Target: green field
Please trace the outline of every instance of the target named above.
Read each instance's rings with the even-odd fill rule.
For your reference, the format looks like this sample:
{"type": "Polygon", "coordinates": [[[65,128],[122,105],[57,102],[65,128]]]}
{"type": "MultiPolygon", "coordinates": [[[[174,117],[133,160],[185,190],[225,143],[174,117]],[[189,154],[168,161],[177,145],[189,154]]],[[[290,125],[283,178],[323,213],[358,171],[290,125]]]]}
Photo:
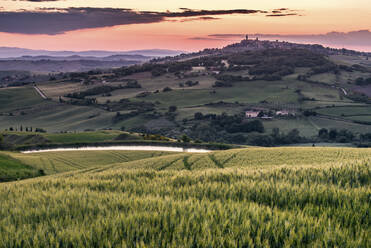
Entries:
{"type": "MultiPolygon", "coordinates": [[[[53,160],[63,157],[77,164],[91,164],[83,169],[17,182],[0,184],[0,247],[368,247],[371,241],[370,197],[371,193],[371,149],[335,148],[250,148],[201,154],[164,154],[160,157],[132,155],[140,160],[114,162],[112,157],[119,156],[109,152],[76,154],[72,152],[40,154],[31,154],[32,156],[53,160]]],[[[29,154],[17,154],[28,161],[29,154]]]]}
{"type": "Polygon", "coordinates": [[[301,90],[306,97],[316,98],[317,102],[311,103],[315,106],[320,106],[327,105],[329,101],[336,105],[336,102],[339,101],[339,94],[337,90],[328,88],[315,86],[294,80],[286,80],[284,81],[273,81],[275,82],[263,81],[239,82],[234,84],[234,87],[228,88],[200,89],[178,90],[169,92],[154,94],[140,100],[156,102],[157,101],[161,103],[160,106],[166,108],[171,105],[174,105],[180,107],[187,107],[221,101],[229,102],[252,103],[258,104],[261,101],[265,101],[286,104],[294,104],[298,103],[298,94],[294,92],[297,90],[301,90]],[[210,92],[215,89],[215,93],[210,92]],[[322,100],[325,104],[321,104],[322,100]]]}
{"type": "Polygon", "coordinates": [[[27,154],[17,153],[6,153],[11,157],[31,166],[36,169],[42,169],[47,174],[53,174],[63,172],[95,168],[119,163],[139,160],[158,156],[162,156],[172,154],[168,152],[164,152],[128,151],[73,151],[69,152],[58,152],[36,153],[27,154]]]}
{"type": "Polygon", "coordinates": [[[316,117],[318,118],[312,118],[312,120],[313,124],[317,126],[317,127],[330,129],[332,128],[341,129],[345,129],[351,131],[355,133],[364,133],[371,132],[371,125],[363,125],[355,123],[354,123],[350,120],[344,120],[346,121],[338,120],[331,120],[324,118],[320,118],[316,117]]]}
{"type": "Polygon", "coordinates": [[[355,107],[357,106],[351,107],[339,107],[325,108],[317,110],[318,113],[327,115],[336,116],[345,116],[343,117],[352,116],[356,116],[367,115],[371,116],[371,107],[366,105],[367,106],[361,106],[355,107]]]}
{"type": "MultiPolygon", "coordinates": [[[[112,248],[117,247],[143,248],[147,247],[186,248],[239,247],[243,248],[318,247],[371,248],[371,148],[354,148],[371,146],[371,99],[359,92],[367,92],[371,73],[371,62],[362,55],[326,55],[313,52],[322,50],[317,45],[306,49],[248,49],[248,40],[221,50],[210,49],[188,56],[158,58],[146,63],[119,68],[93,70],[84,72],[35,75],[31,72],[0,71],[0,77],[12,76],[2,79],[0,89],[0,248],[47,247],[63,248],[86,247],[112,248]],[[116,145],[156,145],[211,149],[205,153],[147,151],[93,150],[18,152],[24,150],[82,147],[114,146],[116,145]],[[35,89],[35,83],[48,98],[44,100],[35,89]],[[246,117],[246,111],[255,111],[254,119],[246,117]],[[28,77],[36,82],[23,81],[22,74],[28,77]]],[[[288,12],[283,8],[271,13],[288,12]]],[[[334,54],[336,50],[327,50],[328,54],[334,54]]],[[[342,50],[342,54],[352,54],[346,50],[342,50]]]]}
{"type": "Polygon", "coordinates": [[[19,115],[10,117],[8,116],[0,116],[0,129],[3,130],[22,126],[25,127],[37,127],[45,129],[49,132],[72,131],[83,131],[87,129],[99,129],[109,127],[112,123],[112,118],[114,113],[103,111],[92,108],[80,106],[68,106],[64,107],[58,106],[53,109],[45,110],[41,109],[39,112],[35,112],[25,115],[19,115]]]}
{"type": "Polygon", "coordinates": [[[0,153],[0,182],[18,180],[18,179],[22,179],[39,176],[44,174],[42,172],[36,169],[36,167],[32,167],[26,164],[22,161],[16,159],[3,153],[0,153]]]}
{"type": "Polygon", "coordinates": [[[347,119],[354,120],[354,121],[367,122],[371,123],[371,115],[366,115],[368,116],[355,116],[347,117],[347,119]]]}
{"type": "MultiPolygon", "coordinates": [[[[207,56],[185,70],[181,62],[172,61],[162,73],[153,75],[153,68],[146,65],[137,66],[132,72],[130,67],[97,72],[81,73],[74,76],[67,74],[59,75],[53,80],[37,80],[37,86],[51,99],[43,100],[31,86],[24,86],[0,89],[0,130],[23,127],[44,128],[48,133],[71,132],[79,132],[89,130],[124,129],[129,131],[157,133],[174,138],[180,138],[184,133],[196,140],[215,142],[232,142],[235,137],[224,128],[217,139],[216,135],[202,136],[202,125],[212,126],[209,120],[195,120],[195,113],[220,115],[224,114],[244,116],[244,111],[258,109],[273,116],[273,121],[264,121],[266,133],[270,133],[273,128],[277,128],[286,133],[298,128],[301,135],[311,139],[318,134],[318,130],[325,128],[349,129],[355,135],[370,132],[371,108],[366,98],[354,95],[357,77],[370,78],[369,62],[360,56],[330,56],[323,59],[335,62],[338,66],[336,70],[325,70],[314,73],[310,63],[299,67],[294,63],[290,71],[277,78],[269,79],[273,74],[265,69],[278,69],[273,65],[269,65],[268,60],[261,64],[265,68],[262,74],[254,74],[254,65],[262,56],[256,51],[256,58],[239,69],[233,56],[228,58],[216,56],[214,61],[208,61],[207,56]],[[277,110],[288,110],[295,113],[296,118],[281,118],[273,115],[277,110]],[[69,94],[82,92],[95,88],[94,94],[83,97],[69,94]],[[315,111],[321,115],[316,117],[305,115],[306,110],[315,111]],[[137,87],[116,87],[125,85],[130,81],[137,82],[137,87]],[[220,87],[214,87],[215,81],[224,81],[229,83],[220,87]],[[199,82],[195,85],[182,87],[186,81],[199,82]],[[349,68],[354,64],[362,65],[365,69],[349,68]],[[219,59],[224,64],[231,68],[219,68],[219,59]],[[102,91],[102,86],[114,86],[106,92],[102,91]],[[168,108],[174,106],[176,110],[170,113],[168,108]],[[202,63],[211,65],[215,62],[214,66],[201,66],[202,63]]],[[[91,141],[89,135],[76,137],[64,137],[51,134],[49,139],[53,142],[63,142],[67,140],[76,140],[91,141]]],[[[293,54],[282,51],[276,51],[284,61],[296,60],[296,56],[313,56],[297,51],[293,54]]],[[[248,133],[241,133],[241,143],[250,141],[248,133]]],[[[105,141],[106,137],[95,136],[94,140],[105,141]]],[[[237,57],[244,60],[244,54],[238,54],[237,57]]],[[[319,59],[320,55],[314,55],[319,59]]]]}
{"type": "Polygon", "coordinates": [[[31,87],[20,87],[16,88],[9,88],[0,89],[0,113],[16,111],[19,109],[24,108],[30,108],[35,105],[41,104],[43,101],[42,99],[35,90],[31,87]]]}
{"type": "MultiPolygon", "coordinates": [[[[174,105],[178,107],[176,121],[180,122],[186,118],[191,120],[196,112],[200,112],[204,114],[220,114],[224,112],[231,114],[241,113],[249,106],[259,106],[261,101],[267,101],[271,103],[286,106],[300,106],[308,108],[331,106],[336,106],[317,110],[318,113],[337,117],[343,114],[355,115],[344,119],[350,120],[369,121],[369,117],[362,116],[369,113],[369,107],[351,106],[355,104],[348,100],[339,98],[339,91],[335,89],[320,87],[308,84],[289,78],[284,81],[272,82],[264,81],[242,82],[237,83],[231,88],[215,88],[215,94],[205,82],[210,79],[205,78],[201,85],[183,90],[179,89],[169,92],[162,92],[143,98],[132,98],[132,101],[145,101],[158,103],[155,106],[156,111],[163,113],[167,111],[169,106],[174,105]],[[299,89],[305,97],[317,99],[314,101],[310,101],[297,104],[298,95],[295,91],[299,89]],[[240,106],[210,106],[206,104],[219,102],[221,101],[232,103],[238,102],[240,106]]],[[[115,123],[111,120],[115,114],[95,107],[77,106],[42,100],[33,88],[10,88],[0,90],[0,94],[3,94],[4,104],[0,110],[7,114],[0,116],[0,129],[6,129],[30,126],[46,129],[49,133],[63,131],[83,131],[87,129],[99,129],[109,127],[118,129],[124,126],[128,129],[145,125],[148,129],[173,128],[176,123],[172,122],[154,121],[144,115],[137,116],[115,123]],[[14,116],[7,116],[11,111],[14,116]]],[[[282,131],[287,132],[295,128],[299,129],[302,135],[309,137],[317,134],[319,128],[335,128],[340,125],[351,126],[351,130],[360,133],[368,131],[368,126],[348,123],[337,125],[339,121],[327,120],[312,121],[300,117],[292,120],[283,120],[277,119],[271,122],[265,122],[267,132],[278,126],[282,131]]],[[[71,137],[50,134],[49,139],[54,142],[63,142],[65,139],[84,142],[92,139],[90,134],[71,137]]],[[[103,97],[112,100],[117,100],[123,97],[130,97],[115,91],[111,97],[103,97]]],[[[94,140],[103,141],[107,138],[94,135],[94,140]]],[[[57,86],[42,84],[50,90],[57,86]]],[[[170,78],[163,84],[170,83],[170,78]]],[[[60,87],[55,89],[59,94],[60,87]]],[[[67,83],[66,89],[70,89],[67,83]]],[[[157,83],[152,86],[157,87],[157,83]]]]}
{"type": "Polygon", "coordinates": [[[263,122],[267,133],[271,133],[274,127],[275,128],[279,127],[280,131],[287,133],[296,128],[296,129],[300,130],[300,133],[305,136],[308,137],[314,136],[318,134],[319,127],[312,123],[312,118],[293,118],[291,119],[278,119],[270,121],[265,121],[263,122]]]}
{"type": "Polygon", "coordinates": [[[125,132],[110,130],[106,130],[108,131],[99,131],[89,132],[73,133],[51,134],[44,134],[43,136],[52,142],[59,143],[71,143],[78,142],[82,143],[97,142],[102,142],[115,140],[118,136],[124,134],[127,136],[126,139],[131,140],[135,140],[141,138],[136,134],[130,134],[125,132]]]}
{"type": "Polygon", "coordinates": [[[121,141],[128,141],[143,140],[143,138],[140,134],[136,133],[130,133],[122,131],[114,130],[106,130],[94,131],[62,133],[44,133],[28,132],[24,131],[4,131],[0,133],[4,138],[4,142],[15,146],[26,145],[30,145],[45,144],[50,143],[62,145],[63,144],[74,144],[78,143],[82,144],[93,143],[104,143],[108,142],[121,141]]]}

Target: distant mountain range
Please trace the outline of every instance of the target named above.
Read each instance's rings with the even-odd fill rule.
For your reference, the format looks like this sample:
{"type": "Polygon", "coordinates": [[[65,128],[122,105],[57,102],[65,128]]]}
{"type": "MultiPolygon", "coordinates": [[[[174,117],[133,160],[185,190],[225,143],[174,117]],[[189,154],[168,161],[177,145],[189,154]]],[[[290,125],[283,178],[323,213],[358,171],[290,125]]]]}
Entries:
{"type": "Polygon", "coordinates": [[[39,73],[49,73],[70,72],[74,72],[87,71],[97,69],[105,69],[116,68],[138,64],[142,63],[144,61],[128,60],[111,61],[97,60],[0,60],[0,71],[25,71],[39,73]]]}
{"type": "Polygon", "coordinates": [[[75,55],[71,56],[48,56],[42,55],[44,56],[28,56],[14,57],[0,58],[0,61],[40,61],[44,60],[57,61],[83,61],[81,60],[88,61],[105,61],[109,62],[112,61],[145,61],[149,60],[153,58],[152,56],[134,55],[113,55],[104,57],[84,56],[75,55]]]}
{"type": "Polygon", "coordinates": [[[74,52],[76,51],[59,51],[37,50],[7,47],[0,47],[0,71],[27,71],[48,73],[86,71],[100,68],[101,69],[114,68],[146,62],[154,58],[161,58],[169,56],[176,56],[183,53],[182,51],[156,49],[127,51],[123,52],[119,51],[105,51],[95,50],[74,52]]]}
{"type": "MultiPolygon", "coordinates": [[[[27,49],[23,48],[11,47],[0,47],[0,58],[4,59],[5,58],[19,58],[24,56],[28,56],[27,60],[34,60],[30,57],[48,56],[50,60],[50,57],[70,57],[69,59],[74,56],[87,57],[96,57],[98,58],[114,56],[129,56],[136,55],[134,56],[154,57],[158,57],[175,56],[184,53],[183,51],[160,49],[135,50],[131,51],[106,51],[100,50],[78,51],[59,51],[37,50],[27,49]]],[[[136,60],[139,58],[128,57],[124,59],[136,60]]]]}

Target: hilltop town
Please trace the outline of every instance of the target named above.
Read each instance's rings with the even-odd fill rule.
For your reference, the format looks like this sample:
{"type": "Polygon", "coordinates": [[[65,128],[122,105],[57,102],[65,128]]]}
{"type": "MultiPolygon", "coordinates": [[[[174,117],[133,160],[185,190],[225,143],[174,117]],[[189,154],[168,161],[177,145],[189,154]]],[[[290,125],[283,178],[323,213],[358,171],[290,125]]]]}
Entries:
{"type": "Polygon", "coordinates": [[[259,40],[259,38],[251,38],[246,34],[246,38],[242,40],[238,43],[231,44],[224,47],[220,49],[216,48],[209,49],[205,49],[201,51],[193,53],[182,54],[177,56],[172,57],[158,58],[152,60],[152,62],[167,62],[188,59],[190,59],[201,56],[220,55],[248,51],[256,51],[270,49],[303,49],[307,50],[324,55],[338,55],[361,56],[365,56],[367,60],[371,57],[371,53],[365,52],[361,52],[353,50],[345,49],[338,49],[329,47],[325,47],[319,44],[303,44],[277,40],[273,41],[267,40],[259,40]]]}

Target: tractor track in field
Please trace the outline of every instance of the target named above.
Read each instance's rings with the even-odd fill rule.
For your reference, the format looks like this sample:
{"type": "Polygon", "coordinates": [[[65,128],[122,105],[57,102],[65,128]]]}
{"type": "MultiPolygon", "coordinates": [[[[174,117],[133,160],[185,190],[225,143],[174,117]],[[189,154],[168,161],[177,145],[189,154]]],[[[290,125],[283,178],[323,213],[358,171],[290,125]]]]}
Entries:
{"type": "Polygon", "coordinates": [[[223,164],[218,161],[213,154],[209,154],[208,156],[210,159],[216,166],[220,168],[224,168],[223,164]]]}
{"type": "Polygon", "coordinates": [[[165,169],[169,167],[181,159],[183,158],[178,158],[174,160],[168,163],[167,163],[158,169],[160,171],[165,169]]]}

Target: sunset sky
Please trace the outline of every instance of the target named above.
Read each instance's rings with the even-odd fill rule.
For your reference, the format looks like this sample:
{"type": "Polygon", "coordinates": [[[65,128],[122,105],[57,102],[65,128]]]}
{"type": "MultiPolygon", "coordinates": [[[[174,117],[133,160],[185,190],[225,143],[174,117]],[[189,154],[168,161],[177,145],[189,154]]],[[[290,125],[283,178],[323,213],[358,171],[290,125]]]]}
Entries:
{"type": "MultiPolygon", "coordinates": [[[[345,33],[354,31],[371,29],[371,0],[313,0],[309,1],[287,0],[261,0],[257,1],[241,0],[230,0],[226,1],[212,0],[99,0],[56,0],[52,1],[34,0],[30,1],[0,0],[0,46],[22,47],[36,49],[61,50],[89,50],[93,49],[108,50],[127,50],[161,48],[194,51],[209,47],[220,47],[241,39],[240,34],[266,34],[293,35],[306,37],[335,31],[345,33]]],[[[342,43],[341,39],[338,43],[330,41],[324,43],[338,47],[347,47],[371,52],[371,39],[369,45],[367,38],[370,33],[364,33],[366,41],[359,43],[352,41],[342,43]]]]}

